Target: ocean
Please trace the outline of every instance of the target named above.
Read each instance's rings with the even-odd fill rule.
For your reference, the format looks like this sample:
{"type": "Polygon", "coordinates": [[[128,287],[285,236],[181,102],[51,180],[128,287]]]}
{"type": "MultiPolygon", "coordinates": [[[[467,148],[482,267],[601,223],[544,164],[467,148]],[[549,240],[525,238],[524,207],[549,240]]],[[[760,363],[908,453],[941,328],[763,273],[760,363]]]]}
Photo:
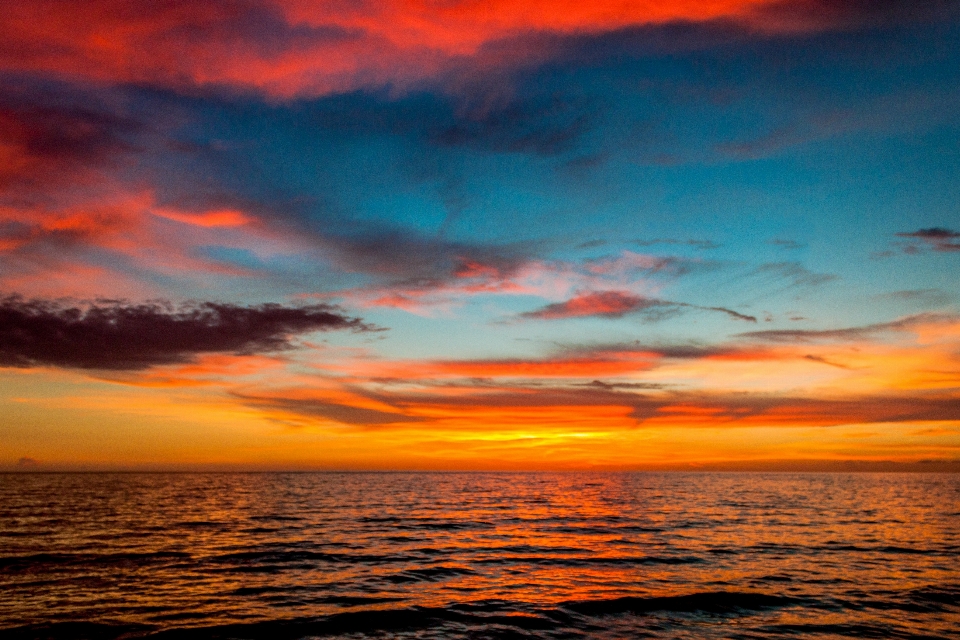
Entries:
{"type": "Polygon", "coordinates": [[[960,638],[960,474],[776,473],[74,473],[0,475],[0,636],[7,638],[634,638],[960,638]]]}

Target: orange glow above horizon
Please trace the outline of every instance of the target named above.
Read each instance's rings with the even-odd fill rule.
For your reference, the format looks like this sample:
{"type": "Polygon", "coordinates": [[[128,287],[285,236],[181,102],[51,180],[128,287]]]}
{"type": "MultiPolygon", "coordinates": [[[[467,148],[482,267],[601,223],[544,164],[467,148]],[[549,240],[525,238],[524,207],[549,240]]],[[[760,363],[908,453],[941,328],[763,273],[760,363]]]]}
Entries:
{"type": "MultiPolygon", "coordinates": [[[[378,360],[361,351],[325,351],[329,373],[315,372],[288,358],[210,355],[189,363],[111,375],[33,371],[17,394],[0,397],[5,406],[42,406],[60,416],[93,409],[110,423],[153,421],[155,412],[199,425],[231,419],[226,432],[260,433],[270,444],[225,447],[210,459],[233,465],[260,464],[376,468],[510,468],[525,461],[535,468],[633,468],[651,464],[697,464],[718,460],[847,459],[854,450],[858,459],[894,460],[951,459],[960,455],[960,398],[956,397],[959,321],[939,318],[914,325],[894,343],[746,345],[736,357],[671,358],[644,351],[528,361],[443,361],[407,363],[378,360]],[[86,389],[72,400],[69,393],[31,401],[27,398],[52,384],[86,389]],[[141,394],[170,393],[145,415],[141,394]],[[379,453],[364,448],[374,435],[379,453]],[[690,389],[681,381],[697,378],[690,389]],[[843,361],[843,368],[822,362],[843,361]]],[[[142,465],[177,459],[197,444],[188,438],[180,445],[172,441],[141,460],[142,465]]],[[[36,454],[55,461],[57,454],[52,450],[36,454]]]]}

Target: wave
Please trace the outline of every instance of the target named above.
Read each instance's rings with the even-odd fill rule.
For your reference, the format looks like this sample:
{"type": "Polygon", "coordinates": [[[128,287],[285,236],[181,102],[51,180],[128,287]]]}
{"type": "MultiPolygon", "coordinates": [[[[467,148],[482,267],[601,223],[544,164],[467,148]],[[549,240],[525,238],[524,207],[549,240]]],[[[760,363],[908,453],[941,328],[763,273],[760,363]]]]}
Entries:
{"type": "MultiPolygon", "coordinates": [[[[205,639],[231,638],[248,640],[302,638],[308,636],[335,636],[344,634],[385,633],[442,628],[451,625],[486,631],[489,637],[505,637],[512,630],[521,632],[587,629],[596,627],[588,619],[612,615],[670,613],[702,613],[747,614],[759,610],[803,604],[802,599],[748,592],[707,592],[665,597],[632,597],[568,602],[551,609],[539,609],[503,602],[459,603],[444,607],[418,607],[349,611],[318,618],[297,618],[219,625],[164,628],[135,625],[84,623],[60,623],[26,626],[4,630],[4,636],[15,639],[44,637],[53,640],[72,638],[96,638],[104,640],[126,637],[205,639]]],[[[369,598],[341,598],[344,605],[383,604],[387,599],[369,598]]],[[[243,594],[261,593],[250,589],[243,594]]]]}
{"type": "MultiPolygon", "coordinates": [[[[13,640],[32,638],[60,639],[115,640],[122,638],[147,638],[151,640],[193,639],[290,640],[313,636],[328,637],[427,631],[438,635],[476,636],[495,638],[520,637],[582,637],[608,627],[612,619],[629,617],[649,620],[652,629],[680,627],[717,616],[727,619],[752,616],[775,609],[830,609],[838,604],[801,596],[745,591],[707,591],[669,596],[630,596],[618,598],[568,601],[551,608],[538,608],[520,603],[489,601],[457,603],[444,607],[375,608],[341,612],[322,617],[304,617],[209,625],[193,614],[152,618],[156,625],[71,622],[30,625],[0,630],[0,635],[13,640]]],[[[753,627],[762,636],[834,634],[841,636],[875,638],[920,638],[903,629],[872,621],[868,623],[769,623],[753,627]]],[[[934,586],[887,594],[904,606],[922,603],[931,608],[923,610],[955,611],[960,599],[960,588],[934,586]]],[[[313,601],[355,607],[380,607],[398,600],[393,598],[343,596],[327,596],[313,601]]],[[[278,591],[272,588],[237,589],[232,596],[254,596],[278,591]]],[[[846,606],[871,607],[867,602],[850,602],[846,606]]],[[[941,637],[931,633],[924,636],[928,640],[941,637]]],[[[436,568],[445,571],[461,571],[456,568],[436,568]]]]}
{"type": "Polygon", "coordinates": [[[811,604],[810,599],[788,596],[749,592],[715,591],[672,596],[650,597],[640,597],[630,596],[613,599],[572,602],[565,604],[563,608],[585,615],[594,616],[629,613],[636,614],[659,612],[684,613],[706,612],[711,613],[730,613],[740,611],[756,611],[793,606],[802,606],[811,604]]]}
{"type": "Polygon", "coordinates": [[[91,553],[46,553],[18,556],[12,556],[0,557],[0,569],[11,572],[23,572],[52,567],[65,567],[81,565],[137,565],[152,564],[158,561],[182,561],[192,558],[191,554],[179,552],[162,551],[161,552],[125,553],[97,554],[91,553]]]}

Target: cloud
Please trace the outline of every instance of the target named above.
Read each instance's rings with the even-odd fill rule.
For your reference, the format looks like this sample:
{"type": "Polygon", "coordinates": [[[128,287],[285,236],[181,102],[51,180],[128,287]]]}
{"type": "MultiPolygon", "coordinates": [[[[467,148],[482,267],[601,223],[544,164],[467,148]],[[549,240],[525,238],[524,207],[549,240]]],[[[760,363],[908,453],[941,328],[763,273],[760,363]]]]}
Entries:
{"type": "Polygon", "coordinates": [[[544,156],[554,156],[576,148],[580,138],[588,127],[590,108],[552,96],[547,98],[520,100],[515,98],[509,104],[495,108],[486,107],[462,114],[453,124],[433,134],[432,142],[448,146],[463,146],[499,152],[510,152],[544,156]]]}
{"type": "Polygon", "coordinates": [[[754,10],[755,21],[760,25],[769,24],[780,31],[792,28],[799,30],[808,30],[820,28],[840,29],[885,27],[920,22],[937,23],[956,18],[960,12],[956,3],[949,0],[925,0],[918,2],[903,2],[899,0],[777,0],[779,1],[758,4],[754,10]]]}
{"type": "Polygon", "coordinates": [[[162,296],[163,290],[157,288],[158,282],[197,283],[212,275],[220,277],[250,277],[259,274],[253,269],[215,258],[203,251],[204,246],[253,251],[258,255],[289,254],[297,249],[291,242],[259,224],[239,224],[246,219],[240,212],[229,210],[193,211],[157,207],[151,193],[129,194],[119,188],[101,201],[61,207],[6,207],[0,204],[0,287],[41,297],[92,296],[105,291],[110,296],[162,296]]]}
{"type": "Polygon", "coordinates": [[[236,394],[234,395],[249,406],[268,412],[290,413],[310,418],[319,418],[353,426],[380,426],[425,421],[423,417],[407,415],[398,410],[392,411],[362,406],[352,406],[348,404],[333,402],[322,398],[273,396],[259,396],[236,394]]]}
{"type": "Polygon", "coordinates": [[[478,278],[493,280],[507,278],[528,260],[529,252],[536,249],[528,245],[487,245],[448,241],[440,238],[417,235],[408,232],[375,230],[365,233],[361,231],[352,235],[317,234],[315,240],[324,252],[342,268],[392,279],[400,286],[409,285],[411,289],[439,287],[451,279],[469,279],[478,278]]]}
{"type": "Polygon", "coordinates": [[[334,3],[323,0],[210,0],[200,3],[189,0],[131,3],[120,0],[89,0],[81,4],[51,0],[34,0],[6,5],[0,27],[0,70],[49,74],[98,82],[147,84],[185,90],[215,87],[254,91],[276,97],[314,96],[373,86],[403,88],[428,78],[449,74],[471,58],[473,66],[494,69],[526,65],[550,55],[544,40],[614,32],[649,25],[665,25],[673,30],[662,39],[673,40],[685,24],[708,23],[739,24],[744,31],[789,32],[895,24],[918,20],[945,20],[957,13],[947,0],[918,3],[785,0],[724,0],[706,3],[625,2],[621,0],[600,0],[591,3],[494,0],[437,4],[428,0],[334,3]]]}
{"type": "MultiPolygon", "coordinates": [[[[381,276],[398,275],[408,277],[396,278],[391,282],[332,293],[361,306],[393,307],[416,313],[463,304],[469,297],[488,294],[537,296],[554,300],[567,298],[581,291],[615,290],[608,302],[616,304],[613,298],[619,292],[622,298],[620,304],[636,304],[623,296],[641,296],[636,291],[648,292],[659,288],[658,282],[683,276],[696,271],[716,269],[716,263],[623,251],[619,254],[583,261],[543,260],[522,252],[531,250],[529,244],[515,247],[477,246],[425,239],[392,245],[388,242],[382,252],[377,249],[381,242],[356,244],[349,242],[331,248],[331,253],[343,256],[341,264],[363,265],[369,272],[375,264],[381,276]]],[[[665,312],[670,312],[669,305],[655,305],[665,312]]]]}
{"type": "MultiPolygon", "coordinates": [[[[269,388],[240,373],[231,380],[232,356],[217,356],[217,362],[199,363],[186,382],[215,381],[230,397],[276,421],[299,426],[334,423],[361,428],[418,431],[429,437],[441,437],[445,429],[479,434],[508,431],[530,434],[540,429],[583,432],[648,428],[809,427],[957,420],[960,415],[956,349],[960,316],[921,314],[890,322],[834,331],[753,332],[748,343],[646,345],[640,342],[562,347],[541,357],[462,360],[382,360],[367,352],[341,352],[306,377],[301,370],[271,369],[269,388]],[[903,332],[915,334],[919,340],[904,339],[903,332]]],[[[177,366],[134,374],[146,384],[166,384],[188,373],[177,366]]],[[[247,368],[259,373],[262,364],[246,362],[247,368]]]]}
{"type": "Polygon", "coordinates": [[[334,422],[361,427],[412,429],[438,432],[448,427],[483,433],[515,428],[527,433],[538,428],[571,428],[589,432],[598,422],[604,430],[670,427],[692,428],[757,427],[818,427],[863,424],[939,421],[953,422],[960,418],[960,398],[924,393],[849,394],[826,398],[765,392],[691,391],[655,385],[558,382],[542,385],[530,381],[516,385],[478,380],[453,387],[421,388],[410,392],[408,381],[396,381],[400,388],[382,390],[350,401],[335,402],[311,397],[308,393],[283,393],[243,399],[246,404],[266,411],[334,422]]]}
{"type": "Polygon", "coordinates": [[[89,180],[93,169],[113,165],[125,155],[137,150],[136,138],[145,130],[144,124],[135,119],[86,104],[90,100],[84,100],[63,89],[58,96],[9,83],[0,92],[0,153],[3,161],[0,165],[0,191],[48,190],[52,183],[76,183],[89,180]]]}
{"type": "Polygon", "coordinates": [[[656,319],[684,308],[712,311],[723,313],[735,319],[757,323],[756,317],[747,315],[722,307],[708,307],[639,296],[625,291],[591,291],[580,293],[574,297],[562,302],[547,305],[539,309],[521,314],[519,317],[527,319],[550,320],[588,317],[621,318],[629,314],[647,314],[656,319]]]}
{"type": "Polygon", "coordinates": [[[333,24],[310,26],[301,21],[293,22],[272,2],[249,0],[216,0],[199,4],[184,0],[156,3],[129,3],[116,0],[92,0],[82,6],[50,0],[40,0],[9,8],[0,24],[0,67],[12,71],[31,71],[103,82],[151,84],[179,88],[222,86],[259,89],[268,93],[288,95],[307,90],[326,91],[339,86],[338,77],[353,75],[358,46],[365,49],[373,72],[377,61],[370,48],[379,43],[389,48],[380,36],[366,37],[359,26],[333,24]],[[334,55],[339,47],[344,55],[334,55]]]}
{"type": "Polygon", "coordinates": [[[825,399],[774,394],[721,394],[680,392],[652,402],[637,403],[635,415],[642,423],[650,426],[659,425],[711,426],[719,424],[749,426],[836,426],[847,424],[880,423],[922,421],[953,421],[960,418],[960,399],[901,394],[857,396],[853,395],[838,399],[825,399]]]}
{"type": "Polygon", "coordinates": [[[290,349],[292,335],[315,331],[338,330],[369,331],[374,327],[343,314],[339,308],[324,304],[296,307],[268,304],[249,307],[209,302],[177,306],[167,303],[134,304],[112,301],[80,306],[68,306],[58,302],[31,300],[11,296],[0,300],[0,366],[27,367],[44,365],[84,369],[137,370],[160,364],[185,362],[202,353],[254,353],[290,349]]]}
{"type": "Polygon", "coordinates": [[[920,289],[900,290],[874,296],[877,300],[891,300],[900,302],[913,303],[920,305],[930,305],[939,306],[947,304],[953,300],[954,296],[944,291],[934,288],[920,289]]]}
{"type": "Polygon", "coordinates": [[[901,318],[893,321],[846,328],[821,330],[769,330],[739,333],[737,337],[776,342],[813,342],[836,341],[864,341],[875,340],[890,332],[911,332],[939,326],[948,327],[958,321],[958,315],[947,313],[922,313],[901,318]]]}
{"type": "Polygon", "coordinates": [[[713,311],[725,314],[736,320],[740,320],[755,323],[759,322],[755,316],[744,314],[724,307],[707,307],[695,305],[689,305],[685,303],[677,303],[683,306],[703,310],[713,311]]]}
{"type": "MultiPolygon", "coordinates": [[[[960,251],[960,232],[953,231],[942,227],[934,227],[930,228],[923,228],[913,232],[895,234],[899,237],[918,239],[924,242],[935,251],[940,252],[949,252],[960,251]]],[[[904,250],[908,253],[912,252],[907,249],[904,250]]]]}
{"type": "Polygon", "coordinates": [[[834,274],[828,274],[812,272],[798,262],[778,262],[776,263],[767,263],[757,267],[754,274],[772,281],[784,281],[788,283],[785,288],[804,287],[816,287],[835,280],[839,277],[834,274]]]}
{"type": "Polygon", "coordinates": [[[587,317],[620,318],[627,314],[641,312],[655,307],[673,306],[670,302],[654,299],[646,298],[621,291],[602,291],[598,292],[586,292],[563,302],[547,305],[537,310],[521,314],[521,318],[548,320],[587,317]]]}
{"type": "Polygon", "coordinates": [[[806,245],[793,240],[787,239],[774,239],[769,241],[769,244],[788,250],[801,249],[806,247],[806,245]]]}
{"type": "MultiPolygon", "coordinates": [[[[446,92],[433,93],[422,91],[401,96],[372,91],[330,96],[309,103],[303,112],[303,117],[323,130],[359,137],[372,136],[394,136],[417,139],[419,143],[439,150],[462,149],[493,153],[517,153],[543,157],[560,155],[579,148],[583,136],[595,123],[596,102],[569,91],[552,91],[534,86],[517,86],[499,96],[493,88],[474,87],[464,95],[451,96],[446,92]]],[[[431,174],[431,169],[420,169],[431,174]]]]}
{"type": "Polygon", "coordinates": [[[657,244],[680,245],[684,245],[694,247],[700,249],[712,249],[719,248],[721,245],[709,240],[688,239],[682,240],[671,238],[658,238],[651,240],[637,240],[635,244],[641,247],[652,246],[657,244]]]}
{"type": "Polygon", "coordinates": [[[824,357],[812,354],[808,354],[804,356],[804,358],[811,361],[816,362],[843,369],[851,369],[851,367],[839,363],[833,362],[824,357]]]}

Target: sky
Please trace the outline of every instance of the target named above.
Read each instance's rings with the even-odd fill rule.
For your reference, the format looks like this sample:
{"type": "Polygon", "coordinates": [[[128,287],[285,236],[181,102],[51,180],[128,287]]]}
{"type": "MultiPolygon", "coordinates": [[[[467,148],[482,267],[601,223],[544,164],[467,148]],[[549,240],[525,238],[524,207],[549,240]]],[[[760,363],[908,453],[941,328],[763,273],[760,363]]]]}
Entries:
{"type": "Polygon", "coordinates": [[[26,0],[6,6],[0,19],[0,469],[641,469],[897,463],[951,465],[960,461],[960,4],[946,0],[714,0],[570,2],[566,0],[165,0],[161,2],[26,0]]]}

